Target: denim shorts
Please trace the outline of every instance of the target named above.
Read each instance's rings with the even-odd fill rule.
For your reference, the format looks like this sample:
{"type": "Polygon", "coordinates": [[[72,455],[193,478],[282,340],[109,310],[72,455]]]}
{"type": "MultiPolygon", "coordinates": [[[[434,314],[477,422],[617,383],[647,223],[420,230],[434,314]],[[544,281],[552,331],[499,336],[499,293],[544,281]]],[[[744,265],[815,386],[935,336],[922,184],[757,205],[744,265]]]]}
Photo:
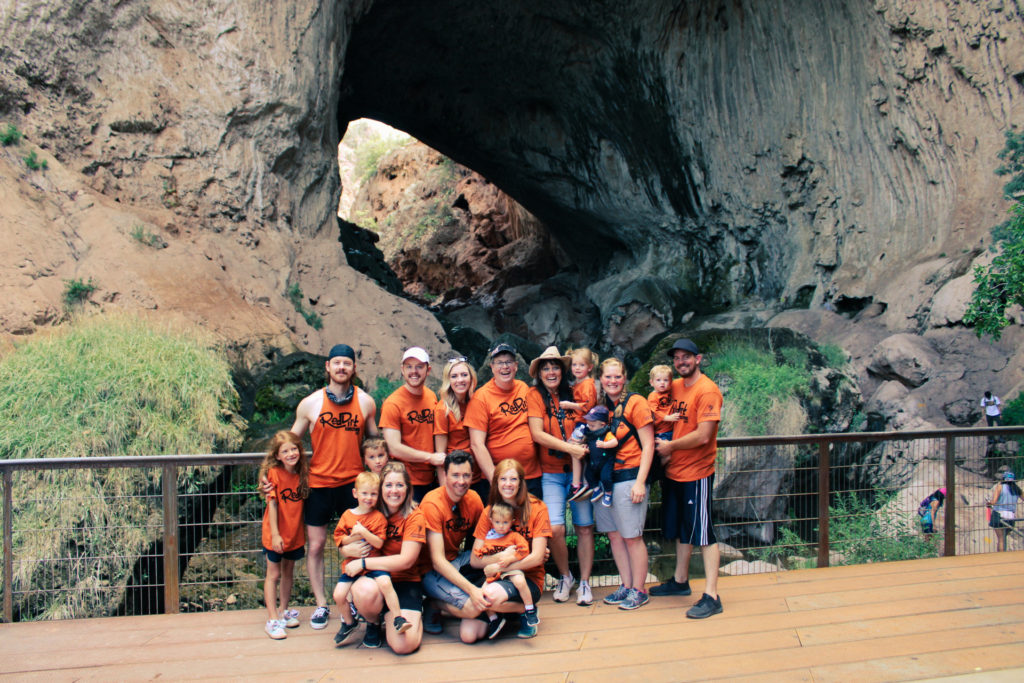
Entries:
{"type": "MultiPolygon", "coordinates": [[[[547,507],[551,526],[564,526],[566,503],[571,483],[571,473],[542,473],[542,479],[543,494],[542,499],[547,507]]],[[[589,500],[571,501],[573,525],[578,526],[590,526],[594,524],[593,505],[589,500]]]]}
{"type": "Polygon", "coordinates": [[[636,479],[614,483],[612,492],[613,496],[611,508],[598,505],[595,513],[598,531],[602,533],[617,531],[623,538],[628,539],[642,536],[650,497],[648,487],[642,503],[636,504],[632,503],[630,493],[636,479]]]}
{"type": "MultiPolygon", "coordinates": [[[[422,583],[423,592],[429,598],[436,599],[451,605],[457,609],[461,609],[469,599],[469,595],[438,572],[432,569],[423,576],[422,583]]],[[[451,563],[461,573],[464,567],[468,568],[471,556],[471,551],[462,551],[451,563]]]]}

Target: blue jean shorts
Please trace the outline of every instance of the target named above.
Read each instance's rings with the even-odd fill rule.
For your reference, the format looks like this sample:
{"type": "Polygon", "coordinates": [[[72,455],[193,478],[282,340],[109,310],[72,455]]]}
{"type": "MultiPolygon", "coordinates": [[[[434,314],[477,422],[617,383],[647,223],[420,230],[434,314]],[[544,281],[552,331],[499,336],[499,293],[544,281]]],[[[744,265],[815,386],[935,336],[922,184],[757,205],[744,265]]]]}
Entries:
{"type": "MultiPolygon", "coordinates": [[[[542,480],[543,494],[542,499],[547,507],[551,526],[564,526],[566,503],[571,483],[571,473],[542,473],[542,480]]],[[[589,526],[594,525],[593,506],[590,500],[570,501],[573,524],[577,526],[589,526]]]]}
{"type": "MultiPolygon", "coordinates": [[[[461,609],[469,599],[469,595],[438,572],[432,569],[423,576],[422,583],[423,592],[429,598],[436,599],[451,605],[457,609],[461,609]]],[[[461,573],[462,569],[470,564],[471,551],[463,551],[450,563],[461,573]]]]}

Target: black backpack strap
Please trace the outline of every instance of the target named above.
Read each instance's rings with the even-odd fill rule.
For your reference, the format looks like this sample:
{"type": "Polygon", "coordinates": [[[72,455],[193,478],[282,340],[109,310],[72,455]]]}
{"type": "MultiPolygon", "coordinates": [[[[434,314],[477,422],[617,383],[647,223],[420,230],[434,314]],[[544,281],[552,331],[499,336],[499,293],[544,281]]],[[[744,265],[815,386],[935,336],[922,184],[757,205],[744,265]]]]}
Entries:
{"type": "Polygon", "coordinates": [[[624,424],[628,427],[629,433],[619,444],[620,447],[627,439],[631,437],[636,439],[638,444],[640,440],[637,428],[623,415],[624,409],[627,405],[630,399],[639,394],[633,393],[627,393],[620,401],[614,409],[610,426],[612,435],[616,435],[619,424],[624,424]]]}

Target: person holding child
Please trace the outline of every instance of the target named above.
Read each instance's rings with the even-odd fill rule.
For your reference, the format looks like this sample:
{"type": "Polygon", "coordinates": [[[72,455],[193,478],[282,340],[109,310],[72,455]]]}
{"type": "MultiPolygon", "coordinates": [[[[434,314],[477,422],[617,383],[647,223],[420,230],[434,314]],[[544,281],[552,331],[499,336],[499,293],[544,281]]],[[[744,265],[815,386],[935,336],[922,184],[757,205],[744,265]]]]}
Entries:
{"type": "Polygon", "coordinates": [[[671,386],[673,379],[673,369],[667,365],[656,365],[650,369],[649,378],[649,383],[653,390],[648,396],[648,403],[655,421],[654,425],[655,439],[662,441],[671,440],[674,426],[681,416],[674,410],[671,392],[671,386]]]}
{"type": "MultiPolygon", "coordinates": [[[[553,345],[530,363],[529,372],[535,383],[527,392],[527,422],[539,455],[541,470],[542,497],[550,515],[551,535],[549,547],[560,577],[553,595],[554,602],[567,601],[575,580],[569,568],[569,556],[566,541],[565,512],[572,470],[586,453],[585,447],[577,443],[571,443],[568,437],[581,414],[573,408],[563,408],[564,403],[574,405],[572,392],[568,382],[570,358],[560,354],[553,345]]],[[[592,540],[593,518],[590,503],[573,504],[573,521],[578,533],[589,533],[592,540]]],[[[578,595],[587,605],[591,600],[589,581],[593,558],[591,545],[591,556],[584,558],[584,549],[580,549],[581,585],[578,595]]]]}
{"type": "MultiPolygon", "coordinates": [[[[475,544],[472,553],[478,558],[489,557],[501,553],[507,549],[512,549],[512,562],[523,560],[529,555],[529,546],[523,535],[511,530],[514,513],[512,506],[502,500],[492,504],[489,509],[491,528],[487,533],[482,544],[475,544]]],[[[505,569],[500,562],[493,562],[483,567],[487,584],[499,580],[507,580],[511,581],[523,599],[526,614],[536,613],[536,608],[532,600],[526,578],[523,571],[519,569],[505,569]]],[[[486,635],[489,640],[496,637],[504,625],[504,618],[493,610],[487,610],[488,625],[486,635]]],[[[534,623],[540,623],[538,618],[534,623]]]]}
{"type": "Polygon", "coordinates": [[[273,437],[259,470],[261,476],[272,482],[273,488],[266,496],[267,502],[262,525],[262,547],[267,560],[267,570],[264,585],[264,598],[269,616],[264,629],[271,639],[286,639],[286,628],[299,627],[299,610],[288,608],[294,577],[294,564],[305,556],[305,529],[303,523],[303,502],[308,495],[309,462],[306,457],[299,437],[288,431],[278,431],[273,437]]]}
{"type": "MultiPolygon", "coordinates": [[[[539,618],[536,610],[526,611],[527,602],[536,605],[541,595],[545,576],[544,563],[551,531],[547,507],[542,500],[529,493],[524,469],[517,460],[507,459],[499,462],[495,468],[488,506],[480,516],[474,534],[474,549],[482,547],[492,526],[491,511],[495,503],[503,502],[511,506],[513,511],[512,529],[523,536],[529,544],[530,553],[524,558],[515,561],[513,552],[508,550],[495,554],[471,557],[471,566],[482,569],[497,562],[501,571],[518,569],[523,571],[527,580],[528,594],[521,593],[511,580],[501,579],[486,584],[483,589],[483,595],[491,611],[503,614],[520,614],[520,627],[517,635],[521,638],[531,638],[536,635],[539,618]]],[[[464,642],[474,642],[488,636],[490,624],[473,619],[463,622],[462,635],[464,642]]]]}
{"type": "Polygon", "coordinates": [[[618,605],[622,610],[634,610],[647,603],[649,599],[644,588],[648,570],[648,552],[642,536],[649,500],[647,481],[654,453],[653,419],[646,400],[640,396],[626,391],[626,371],[623,363],[614,357],[601,362],[599,375],[601,389],[597,403],[607,408],[611,415],[611,432],[619,442],[617,457],[614,464],[611,507],[597,506],[595,512],[598,531],[607,533],[612,554],[622,582],[618,589],[603,599],[606,604],[618,605]]]}
{"type": "MultiPolygon", "coordinates": [[[[372,546],[371,557],[381,549],[387,529],[387,520],[377,507],[380,484],[379,476],[370,472],[363,472],[356,477],[353,494],[358,502],[357,506],[343,513],[334,533],[335,544],[340,547],[361,540],[372,546]]],[[[391,614],[395,615],[392,623],[397,634],[405,633],[413,625],[401,615],[400,602],[387,571],[367,569],[366,558],[357,559],[345,557],[342,567],[343,571],[334,590],[333,596],[341,614],[341,625],[334,639],[337,646],[344,645],[357,627],[357,623],[347,604],[349,594],[358,574],[348,571],[355,565],[359,566],[358,572],[374,580],[381,592],[391,614]]]]}
{"type": "Polygon", "coordinates": [[[381,625],[377,623],[385,606],[384,596],[379,586],[373,579],[361,574],[363,564],[368,572],[379,570],[389,572],[394,589],[398,596],[401,615],[411,627],[401,633],[394,627],[394,613],[388,612],[383,618],[388,646],[397,654],[408,654],[418,650],[423,638],[423,599],[421,578],[430,568],[430,560],[426,545],[426,529],[422,512],[413,505],[411,481],[404,463],[394,460],[386,464],[381,473],[379,508],[387,516],[387,531],[379,555],[363,556],[372,547],[362,539],[341,548],[346,555],[362,561],[349,563],[345,572],[357,578],[351,589],[351,598],[367,624],[362,643],[366,648],[376,648],[381,646],[381,625]]]}
{"type": "Polygon", "coordinates": [[[591,502],[595,504],[599,501],[603,507],[611,507],[613,500],[613,476],[615,463],[623,461],[615,456],[619,443],[610,425],[611,413],[605,405],[596,405],[583,417],[584,423],[574,433],[574,437],[586,444],[588,453],[586,472],[586,483],[578,486],[574,483],[573,488],[575,492],[572,499],[584,497],[589,493],[591,502]]]}

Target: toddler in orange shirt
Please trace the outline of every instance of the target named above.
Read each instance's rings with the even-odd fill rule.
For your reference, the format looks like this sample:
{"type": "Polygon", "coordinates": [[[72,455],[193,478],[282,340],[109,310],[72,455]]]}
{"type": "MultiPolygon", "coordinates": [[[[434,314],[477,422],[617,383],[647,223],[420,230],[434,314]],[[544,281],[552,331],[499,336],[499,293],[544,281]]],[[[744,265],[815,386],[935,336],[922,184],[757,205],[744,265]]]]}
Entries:
{"type": "MultiPolygon", "coordinates": [[[[484,573],[488,582],[504,579],[510,580],[517,590],[524,604],[526,614],[536,616],[536,607],[532,601],[530,589],[523,571],[518,569],[506,570],[502,567],[521,560],[529,555],[529,545],[524,537],[519,533],[511,530],[515,510],[507,503],[498,500],[490,508],[490,519],[492,528],[486,534],[483,545],[473,551],[479,558],[502,552],[509,548],[515,548],[515,556],[513,560],[503,563],[493,562],[484,566],[484,573]]],[[[486,633],[488,639],[492,639],[499,633],[505,622],[496,612],[487,611],[488,625],[486,633]]],[[[533,624],[539,623],[539,619],[534,618],[533,624]]]]}

